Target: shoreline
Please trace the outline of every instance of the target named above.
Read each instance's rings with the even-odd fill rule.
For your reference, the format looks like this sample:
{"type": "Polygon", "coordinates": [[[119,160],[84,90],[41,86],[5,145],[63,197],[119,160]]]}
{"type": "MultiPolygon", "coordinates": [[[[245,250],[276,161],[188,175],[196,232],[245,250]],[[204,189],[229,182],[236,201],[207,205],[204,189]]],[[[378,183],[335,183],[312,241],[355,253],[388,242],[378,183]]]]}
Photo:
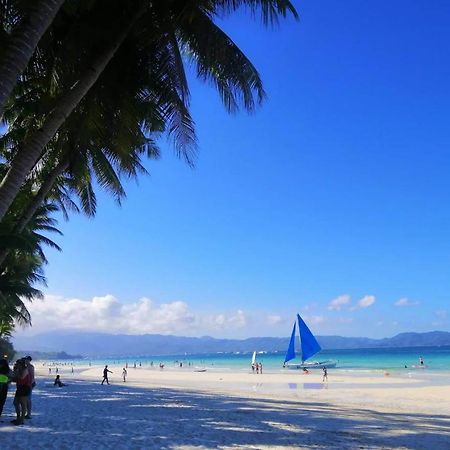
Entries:
{"type": "MultiPolygon", "coordinates": [[[[398,408],[402,410],[414,409],[418,412],[445,413],[450,410],[450,374],[422,374],[416,378],[394,373],[386,376],[384,371],[374,371],[355,374],[355,372],[347,373],[330,369],[328,373],[328,381],[322,382],[322,371],[312,371],[306,376],[299,371],[273,372],[258,374],[216,369],[198,372],[191,368],[181,369],[175,367],[162,369],[138,367],[129,369],[126,384],[122,380],[122,366],[108,366],[113,372],[108,379],[115,385],[124,385],[147,389],[173,389],[198,393],[246,396],[250,398],[272,398],[281,400],[294,399],[312,401],[325,401],[343,405],[361,406],[361,403],[381,407],[398,408]]],[[[58,373],[69,382],[71,378],[100,383],[102,379],[102,366],[82,366],[76,368],[76,373],[72,374],[63,370],[58,373]]],[[[55,378],[53,374],[50,378],[41,367],[36,373],[50,382],[55,378]]]]}
{"type": "Polygon", "coordinates": [[[75,366],[73,375],[70,366],[62,366],[58,372],[66,386],[59,388],[52,385],[56,373],[48,374],[48,367],[36,361],[37,386],[33,393],[33,418],[23,426],[15,427],[9,423],[13,393],[11,388],[5,408],[6,416],[0,426],[0,433],[8,439],[8,445],[28,448],[65,449],[171,449],[175,450],[234,449],[284,449],[371,449],[415,449],[446,448],[450,439],[450,383],[442,386],[427,386],[414,379],[402,379],[375,374],[357,377],[329,372],[329,383],[321,383],[321,372],[313,375],[264,373],[258,375],[250,373],[210,371],[202,372],[165,369],[129,368],[126,383],[121,380],[122,366],[111,366],[110,385],[101,385],[102,366],[75,366]],[[308,382],[295,383],[299,378],[308,382]]]}

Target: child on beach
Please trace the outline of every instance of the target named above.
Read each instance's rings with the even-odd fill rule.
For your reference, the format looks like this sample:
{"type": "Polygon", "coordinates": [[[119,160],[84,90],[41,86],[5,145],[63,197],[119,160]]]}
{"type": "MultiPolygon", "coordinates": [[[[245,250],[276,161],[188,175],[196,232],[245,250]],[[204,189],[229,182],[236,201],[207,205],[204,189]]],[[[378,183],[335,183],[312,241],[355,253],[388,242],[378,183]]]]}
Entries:
{"type": "Polygon", "coordinates": [[[65,384],[61,382],[60,377],[60,375],[56,375],[56,377],[54,381],[54,386],[62,387],[66,385],[65,384]]]}

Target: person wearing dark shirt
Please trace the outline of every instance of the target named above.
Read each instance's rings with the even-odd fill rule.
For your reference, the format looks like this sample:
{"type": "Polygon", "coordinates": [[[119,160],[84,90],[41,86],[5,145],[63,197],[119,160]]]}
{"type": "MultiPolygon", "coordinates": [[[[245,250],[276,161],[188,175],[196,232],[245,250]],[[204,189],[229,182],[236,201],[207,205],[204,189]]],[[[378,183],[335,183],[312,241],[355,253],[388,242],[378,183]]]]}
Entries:
{"type": "Polygon", "coordinates": [[[105,381],[106,381],[108,385],[110,384],[108,378],[108,373],[113,373],[112,371],[108,370],[108,365],[106,365],[103,371],[103,379],[101,384],[103,385],[105,381]]]}
{"type": "Polygon", "coordinates": [[[0,359],[0,417],[2,414],[4,405],[6,401],[8,391],[9,383],[11,380],[12,372],[6,359],[0,359]]]}
{"type": "Polygon", "coordinates": [[[54,382],[54,386],[62,387],[66,385],[65,384],[61,382],[60,377],[60,375],[57,375],[54,382]]]}

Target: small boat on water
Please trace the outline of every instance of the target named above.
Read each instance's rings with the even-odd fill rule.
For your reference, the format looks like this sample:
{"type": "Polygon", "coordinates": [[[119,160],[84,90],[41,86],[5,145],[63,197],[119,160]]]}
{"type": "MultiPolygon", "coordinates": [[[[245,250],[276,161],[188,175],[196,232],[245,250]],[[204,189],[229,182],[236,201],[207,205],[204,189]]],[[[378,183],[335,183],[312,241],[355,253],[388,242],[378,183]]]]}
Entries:
{"type": "Polygon", "coordinates": [[[331,368],[336,366],[337,362],[333,360],[317,361],[306,361],[310,358],[318,353],[322,350],[320,345],[299,314],[297,314],[297,319],[294,324],[290,340],[283,367],[290,369],[314,369],[331,368]],[[296,330],[297,320],[299,329],[301,349],[301,363],[288,363],[296,357],[295,347],[296,337],[296,330]]]}

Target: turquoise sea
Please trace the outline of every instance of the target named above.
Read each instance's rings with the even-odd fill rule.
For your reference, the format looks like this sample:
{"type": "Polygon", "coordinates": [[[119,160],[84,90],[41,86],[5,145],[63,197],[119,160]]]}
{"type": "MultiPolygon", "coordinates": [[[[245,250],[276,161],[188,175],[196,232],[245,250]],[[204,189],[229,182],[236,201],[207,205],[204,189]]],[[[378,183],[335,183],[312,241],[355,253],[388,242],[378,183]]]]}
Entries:
{"type": "MultiPolygon", "coordinates": [[[[450,345],[440,347],[420,347],[340,350],[324,350],[313,359],[318,361],[331,359],[337,361],[337,368],[332,370],[353,371],[369,371],[380,370],[399,371],[423,369],[429,372],[437,372],[450,371],[450,345]],[[423,357],[425,365],[422,369],[419,365],[419,357],[423,357]]],[[[108,358],[96,358],[80,361],[73,361],[74,364],[84,364],[88,361],[93,365],[100,365],[107,364],[133,367],[136,362],[136,366],[149,367],[153,362],[153,367],[158,367],[161,362],[167,368],[179,368],[181,362],[184,367],[237,371],[248,371],[251,364],[252,352],[248,353],[225,353],[193,354],[158,356],[129,356],[125,355],[108,358]]],[[[263,364],[264,370],[274,372],[288,370],[282,368],[284,357],[284,352],[269,353],[261,352],[257,354],[257,361],[263,364]]]]}

